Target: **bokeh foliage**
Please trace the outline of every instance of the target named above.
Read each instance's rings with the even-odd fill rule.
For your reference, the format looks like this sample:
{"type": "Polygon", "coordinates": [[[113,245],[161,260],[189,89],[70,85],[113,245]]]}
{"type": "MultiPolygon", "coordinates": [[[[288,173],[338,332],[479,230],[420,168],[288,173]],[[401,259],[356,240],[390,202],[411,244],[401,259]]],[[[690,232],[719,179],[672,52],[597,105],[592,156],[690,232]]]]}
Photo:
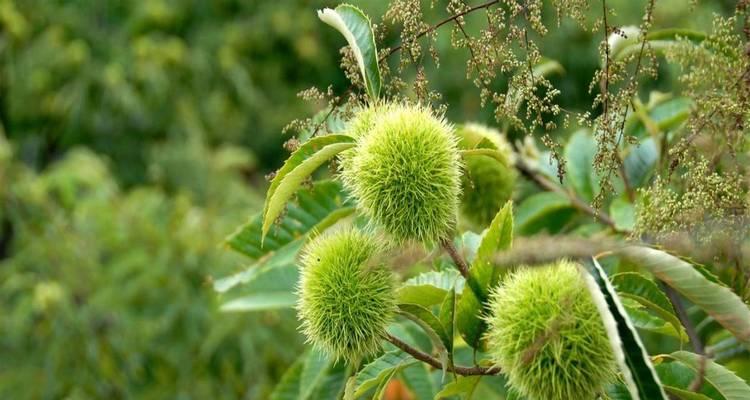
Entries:
{"type": "MultiPolygon", "coordinates": [[[[261,207],[262,175],[279,167],[284,156],[282,128],[292,119],[313,116],[324,104],[299,101],[295,94],[311,85],[330,86],[341,95],[350,85],[339,68],[340,36],[317,20],[314,9],[337,4],[330,1],[155,0],[143,1],[93,0],[0,0],[0,310],[0,398],[266,398],[287,369],[301,373],[306,367],[292,361],[301,353],[302,337],[295,331],[298,323],[290,310],[221,315],[210,277],[236,273],[248,262],[219,247],[225,237],[261,207]]],[[[559,105],[575,111],[588,110],[594,95],[586,90],[601,61],[597,53],[598,37],[565,19],[540,42],[540,52],[564,65],[564,71],[548,78],[562,93],[559,105]]],[[[442,56],[439,67],[427,58],[424,64],[430,90],[441,93],[450,120],[494,123],[493,109],[480,103],[478,91],[466,78],[467,49],[452,49],[450,28],[436,33],[434,45],[442,56]]],[[[559,195],[535,192],[522,184],[515,196],[527,201],[516,209],[516,233],[529,236],[539,232],[592,234],[593,218],[577,213],[559,195]]],[[[679,95],[649,98],[652,89],[669,92],[679,83],[681,69],[660,64],[658,78],[644,85],[640,94],[648,117],[669,133],[684,121],[682,114],[692,103],[679,95]]],[[[656,11],[654,29],[673,26],[710,31],[713,13],[727,14],[734,8],[734,1],[702,1],[692,10],[681,0],[661,0],[656,11]]],[[[593,200],[596,175],[590,168],[591,132],[569,129],[555,132],[557,142],[569,145],[571,156],[584,154],[568,166],[584,180],[567,179],[564,186],[588,201],[593,200]]],[[[627,148],[626,157],[639,187],[647,185],[653,172],[637,168],[656,151],[644,122],[633,117],[625,128],[644,143],[627,148]]],[[[643,8],[641,2],[612,0],[614,25],[640,24],[643,8]]],[[[620,198],[605,204],[619,229],[634,228],[634,205],[620,198]]],[[[702,260],[738,292],[750,293],[728,270],[711,263],[711,253],[702,260]]],[[[654,334],[645,341],[652,348],[677,348],[677,338],[654,334]]],[[[388,2],[353,1],[371,15],[383,15],[388,2]]],[[[389,31],[378,40],[398,44],[401,21],[390,20],[389,31]]],[[[422,1],[425,22],[444,18],[444,10],[422,1]]],[[[404,323],[398,328],[429,349],[429,340],[404,323]]],[[[476,35],[484,19],[477,15],[466,17],[468,34],[476,35]]],[[[491,396],[502,383],[492,381],[478,388],[477,395],[491,396]]],[[[737,356],[729,362],[736,371],[748,371],[748,360],[737,356]]],[[[455,353],[458,361],[468,364],[472,350],[464,346],[455,353]]],[[[417,381],[428,373],[411,365],[403,371],[417,381]]],[[[509,84],[502,76],[491,83],[494,90],[503,91],[509,84]]],[[[538,165],[556,179],[544,152],[538,165]]],[[[329,371],[341,382],[345,372],[340,364],[329,371]]],[[[407,67],[401,75],[410,82],[417,72],[407,67]]],[[[705,326],[706,335],[717,333],[716,323],[705,326]]],[[[388,62],[395,71],[400,60],[395,55],[388,62]]],[[[521,136],[520,131],[510,129],[511,140],[521,136]]],[[[267,289],[269,280],[254,283],[267,289]]],[[[260,288],[245,286],[247,293],[260,288]]]]}

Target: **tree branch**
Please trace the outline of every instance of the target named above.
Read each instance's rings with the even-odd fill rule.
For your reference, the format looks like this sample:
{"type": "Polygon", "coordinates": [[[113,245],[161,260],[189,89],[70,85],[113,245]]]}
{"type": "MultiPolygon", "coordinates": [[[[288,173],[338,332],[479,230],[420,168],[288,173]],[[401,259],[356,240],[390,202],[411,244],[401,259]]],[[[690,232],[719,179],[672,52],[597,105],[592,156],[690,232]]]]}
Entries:
{"type": "MultiPolygon", "coordinates": [[[[442,363],[434,357],[415,348],[392,335],[387,333],[385,339],[403,351],[409,354],[416,359],[429,365],[436,369],[440,370],[444,369],[442,363]]],[[[469,367],[450,365],[446,369],[451,372],[464,376],[481,375],[497,375],[502,371],[497,367],[485,367],[477,366],[469,367]]]]}
{"type": "MultiPolygon", "coordinates": [[[[492,0],[487,2],[468,9],[464,11],[451,16],[442,20],[436,24],[422,31],[412,38],[412,42],[436,30],[442,26],[468,14],[478,10],[487,8],[495,4],[499,3],[499,0],[492,0]]],[[[399,44],[399,45],[389,50],[384,56],[380,57],[379,62],[383,61],[393,54],[402,49],[403,44],[399,44]]]]}
{"type": "Polygon", "coordinates": [[[684,326],[692,346],[695,353],[701,356],[696,376],[689,386],[688,390],[695,392],[699,391],[703,383],[705,375],[706,355],[704,346],[698,334],[694,325],[690,319],[684,306],[679,296],[674,289],[663,282],[660,282],[660,286],[667,296],[672,304],[681,323],[684,326]]]}
{"type": "Polygon", "coordinates": [[[526,177],[534,182],[544,190],[558,193],[567,197],[573,207],[591,216],[610,227],[614,232],[627,234],[631,232],[617,227],[615,222],[609,215],[602,211],[594,209],[588,204],[573,193],[556,184],[543,175],[536,171],[518,156],[514,166],[526,177]]]}
{"type": "Polygon", "coordinates": [[[449,255],[455,264],[457,268],[466,281],[472,291],[479,301],[483,303],[487,300],[481,287],[473,275],[470,274],[468,263],[466,261],[460,254],[450,239],[444,239],[439,242],[449,255]]]}

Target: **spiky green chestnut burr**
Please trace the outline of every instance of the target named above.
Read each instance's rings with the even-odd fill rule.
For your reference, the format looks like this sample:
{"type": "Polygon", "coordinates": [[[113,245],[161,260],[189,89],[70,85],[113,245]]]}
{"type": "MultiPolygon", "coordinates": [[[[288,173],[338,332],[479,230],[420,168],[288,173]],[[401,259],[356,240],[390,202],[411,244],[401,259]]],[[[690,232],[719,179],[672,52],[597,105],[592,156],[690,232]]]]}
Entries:
{"type": "Polygon", "coordinates": [[[461,213],[471,222],[483,227],[489,225],[499,210],[512,196],[517,176],[516,172],[512,165],[513,161],[513,153],[510,145],[504,137],[498,131],[479,124],[470,123],[462,126],[457,131],[461,148],[468,149],[479,147],[497,149],[505,158],[504,164],[495,159],[488,156],[474,156],[465,158],[465,168],[462,180],[463,195],[461,202],[461,213]]]}
{"type": "Polygon", "coordinates": [[[380,342],[395,311],[394,279],[391,271],[379,261],[383,247],[373,236],[354,230],[346,230],[319,237],[308,244],[301,259],[301,278],[299,288],[298,315],[302,322],[301,327],[309,342],[336,358],[355,363],[365,356],[375,354],[380,348],[380,342]]]}
{"type": "MultiPolygon", "coordinates": [[[[359,109],[355,114],[347,123],[345,134],[360,140],[369,134],[375,125],[378,118],[389,111],[395,106],[391,103],[375,103],[359,109]]],[[[339,169],[341,170],[350,169],[352,157],[356,154],[356,149],[348,149],[338,155],[339,169]]]]}
{"type": "Polygon", "coordinates": [[[365,215],[397,241],[417,240],[426,243],[433,243],[448,236],[455,226],[460,192],[460,168],[457,141],[451,126],[424,107],[413,105],[391,104],[378,113],[368,134],[359,138],[356,146],[347,157],[351,158],[342,164],[341,174],[344,183],[365,215]]]}
{"type": "Polygon", "coordinates": [[[487,319],[488,325],[487,342],[490,353],[495,363],[503,369],[511,387],[531,399],[540,400],[595,399],[606,383],[610,382],[617,372],[614,358],[603,323],[575,264],[568,261],[561,261],[554,264],[519,269],[491,294],[490,301],[491,316],[487,319]]]}
{"type": "Polygon", "coordinates": [[[346,133],[349,135],[356,138],[361,138],[369,134],[376,124],[379,117],[400,106],[395,103],[375,103],[362,108],[356,112],[355,116],[347,123],[346,133]]]}

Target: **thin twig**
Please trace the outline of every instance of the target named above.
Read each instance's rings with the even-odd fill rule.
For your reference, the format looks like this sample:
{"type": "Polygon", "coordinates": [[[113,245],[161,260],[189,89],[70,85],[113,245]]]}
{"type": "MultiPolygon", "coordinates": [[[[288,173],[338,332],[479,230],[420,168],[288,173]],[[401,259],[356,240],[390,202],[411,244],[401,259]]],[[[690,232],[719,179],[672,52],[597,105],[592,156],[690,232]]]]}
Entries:
{"type": "Polygon", "coordinates": [[[498,268],[512,268],[524,265],[530,266],[547,264],[563,258],[577,260],[588,259],[593,256],[599,256],[618,249],[622,247],[624,243],[616,240],[605,238],[587,238],[575,236],[561,235],[550,236],[546,235],[534,235],[536,236],[514,238],[513,245],[510,249],[498,252],[494,256],[492,264],[498,268]]]}
{"type": "Polygon", "coordinates": [[[519,157],[518,157],[515,163],[515,167],[523,175],[534,182],[543,189],[549,191],[558,193],[567,197],[573,207],[597,219],[608,226],[614,231],[618,233],[627,234],[631,232],[617,227],[615,222],[609,215],[602,211],[594,209],[584,201],[579,198],[573,193],[556,184],[532,168],[519,157]]]}
{"type": "MultiPolygon", "coordinates": [[[[499,0],[493,0],[487,2],[468,9],[464,11],[451,16],[442,20],[436,24],[422,31],[412,38],[412,42],[436,30],[442,26],[470,13],[478,10],[487,8],[495,4],[499,3],[499,0]]],[[[390,51],[379,59],[379,63],[383,61],[391,55],[398,51],[402,48],[403,44],[399,44],[399,45],[389,50],[390,51]]]]}
{"type": "Polygon", "coordinates": [[[699,336],[695,327],[690,319],[684,306],[679,296],[674,289],[669,286],[664,282],[660,282],[660,286],[667,296],[672,304],[676,312],[678,318],[685,329],[692,346],[695,353],[701,356],[699,362],[698,368],[696,376],[689,386],[689,391],[697,392],[702,386],[705,376],[706,354],[704,345],[699,336]]]}
{"type": "Polygon", "coordinates": [[[451,258],[459,271],[466,281],[472,291],[477,298],[482,304],[486,299],[486,297],[475,277],[470,273],[468,264],[465,259],[461,256],[451,240],[449,239],[443,239],[440,243],[443,248],[444,248],[451,258]]]}
{"type": "MultiPolygon", "coordinates": [[[[396,337],[386,332],[385,339],[403,351],[409,354],[416,359],[429,365],[436,369],[440,370],[444,369],[442,363],[434,357],[420,350],[415,348],[396,337]]],[[[462,376],[491,375],[497,375],[502,371],[497,367],[488,367],[476,366],[470,367],[450,365],[446,368],[449,371],[462,376]]]]}
{"type": "Polygon", "coordinates": [[[686,310],[681,300],[675,290],[665,283],[664,282],[660,282],[661,287],[671,302],[680,321],[685,328],[693,349],[696,354],[704,354],[704,346],[698,335],[694,325],[689,318],[686,310]]]}

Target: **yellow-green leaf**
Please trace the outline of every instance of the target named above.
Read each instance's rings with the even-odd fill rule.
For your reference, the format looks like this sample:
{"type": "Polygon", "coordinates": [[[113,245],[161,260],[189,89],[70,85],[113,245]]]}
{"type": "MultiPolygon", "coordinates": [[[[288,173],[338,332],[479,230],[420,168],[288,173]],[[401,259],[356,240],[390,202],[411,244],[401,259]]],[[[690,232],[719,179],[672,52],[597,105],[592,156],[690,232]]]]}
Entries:
{"type": "Polygon", "coordinates": [[[370,19],[357,7],[347,4],[342,4],[333,9],[325,9],[318,11],[318,17],[325,23],[336,29],[344,36],[353,52],[361,73],[367,92],[373,101],[377,100],[380,94],[381,80],[378,65],[378,54],[370,19]]]}
{"type": "Polygon", "coordinates": [[[337,154],[354,146],[354,139],[345,135],[327,135],[310,139],[306,142],[289,157],[272,181],[266,196],[263,214],[262,238],[264,238],[274,221],[281,213],[287,201],[297,190],[301,183],[321,165],[337,154]]]}
{"type": "Polygon", "coordinates": [[[682,295],[710,315],[747,347],[750,348],[750,308],[734,293],[728,288],[709,280],[688,262],[662,251],[642,246],[630,246],[621,250],[620,254],[629,261],[649,271],[657,278],[673,288],[682,295]]]}

